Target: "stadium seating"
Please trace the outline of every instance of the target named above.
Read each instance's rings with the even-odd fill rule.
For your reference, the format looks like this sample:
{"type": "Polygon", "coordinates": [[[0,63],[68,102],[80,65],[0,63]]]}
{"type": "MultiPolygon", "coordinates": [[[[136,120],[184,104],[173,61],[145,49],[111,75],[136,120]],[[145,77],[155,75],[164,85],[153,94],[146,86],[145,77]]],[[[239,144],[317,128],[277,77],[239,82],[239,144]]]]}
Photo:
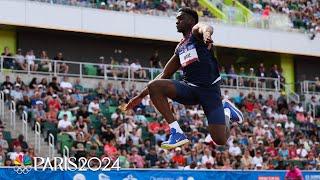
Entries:
{"type": "MultiPolygon", "coordinates": [[[[204,169],[210,164],[216,169],[256,169],[260,162],[264,169],[284,169],[289,162],[293,162],[302,169],[320,169],[319,142],[320,120],[317,115],[313,116],[308,110],[293,102],[288,102],[284,96],[277,97],[261,97],[257,98],[255,94],[250,93],[244,96],[234,95],[228,95],[244,113],[246,121],[240,126],[233,124],[231,133],[233,141],[226,147],[220,147],[214,148],[211,143],[204,140],[207,134],[205,128],[206,120],[197,107],[184,107],[174,102],[172,107],[184,130],[193,143],[182,147],[182,152],[178,149],[164,151],[159,147],[159,143],[168,136],[168,126],[160,115],[150,104],[150,99],[146,98],[134,111],[122,112],[119,106],[133,96],[137,92],[125,85],[125,89],[104,87],[103,91],[91,85],[90,91],[80,93],[84,100],[75,104],[86,107],[84,112],[80,112],[73,103],[75,89],[58,91],[54,92],[58,97],[60,106],[66,106],[75,118],[70,129],[62,129],[58,126],[59,118],[55,124],[46,120],[41,122],[42,138],[48,138],[49,133],[53,135],[58,152],[55,156],[61,156],[66,146],[70,151],[70,155],[79,157],[80,144],[85,143],[86,154],[97,156],[110,155],[109,149],[110,141],[117,150],[115,156],[119,156],[129,163],[129,167],[135,167],[134,161],[130,155],[122,155],[123,150],[130,153],[132,149],[138,148],[138,155],[147,161],[150,156],[149,151],[153,147],[157,150],[156,165],[145,162],[143,167],[148,168],[162,166],[160,162],[166,162],[166,167],[183,169],[191,165],[186,163],[180,164],[173,159],[180,153],[186,161],[191,158],[198,164],[195,168],[204,169]],[[204,159],[199,156],[191,157],[191,150],[195,150],[199,155],[203,154],[206,148],[211,149],[212,162],[204,159]],[[88,105],[94,102],[94,98],[99,98],[99,109],[89,113],[88,105]],[[228,158],[231,163],[227,163],[225,159],[218,157],[221,152],[224,158],[228,158]],[[246,165],[246,158],[250,159],[250,163],[246,165]],[[247,149],[250,156],[245,156],[247,149]],[[81,115],[84,121],[79,121],[81,115]],[[81,137],[85,139],[80,141],[81,137]]],[[[49,99],[54,98],[46,92],[49,87],[47,83],[44,88],[37,85],[31,92],[44,92],[42,100],[44,103],[46,113],[49,109],[49,99]]],[[[31,113],[29,125],[33,126],[38,113],[37,107],[42,105],[36,103],[28,109],[31,113]]],[[[9,144],[13,142],[10,131],[3,131],[4,135],[9,144]]],[[[29,99],[34,102],[34,95],[30,94],[29,99]]],[[[16,88],[10,88],[8,92],[16,91],[16,88]]],[[[8,89],[3,83],[2,90],[8,89]]],[[[23,85],[20,90],[25,93],[23,85]]],[[[26,80],[24,84],[29,84],[26,80]]],[[[16,99],[18,105],[19,100],[16,99]]]]}

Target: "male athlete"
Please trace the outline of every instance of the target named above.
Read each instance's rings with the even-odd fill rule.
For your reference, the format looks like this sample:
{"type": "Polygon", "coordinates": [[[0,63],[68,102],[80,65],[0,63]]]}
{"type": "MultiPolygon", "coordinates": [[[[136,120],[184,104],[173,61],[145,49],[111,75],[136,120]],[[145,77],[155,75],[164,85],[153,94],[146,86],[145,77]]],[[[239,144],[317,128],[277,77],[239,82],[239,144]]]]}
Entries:
{"type": "Polygon", "coordinates": [[[221,77],[219,73],[217,61],[213,53],[211,36],[213,33],[213,28],[207,25],[198,23],[198,17],[197,13],[189,8],[183,8],[178,11],[176,25],[177,31],[183,34],[183,38],[177,46],[173,55],[166,65],[162,73],[157,76],[141,93],[129,101],[124,109],[131,109],[138,105],[148,93],[154,105],[163,116],[169,124],[170,128],[170,135],[169,140],[162,143],[161,147],[165,149],[171,149],[180,146],[189,142],[180,127],[177,121],[170,110],[167,98],[171,99],[185,105],[193,105],[200,104],[203,108],[205,114],[208,120],[208,129],[214,142],[219,145],[225,145],[229,135],[229,120],[240,122],[243,118],[242,113],[231,103],[227,100],[224,100],[224,107],[221,101],[220,82],[221,77]],[[181,67],[183,71],[183,81],[170,80],[171,76],[181,67]],[[226,112],[226,119],[224,110],[226,112]]]}

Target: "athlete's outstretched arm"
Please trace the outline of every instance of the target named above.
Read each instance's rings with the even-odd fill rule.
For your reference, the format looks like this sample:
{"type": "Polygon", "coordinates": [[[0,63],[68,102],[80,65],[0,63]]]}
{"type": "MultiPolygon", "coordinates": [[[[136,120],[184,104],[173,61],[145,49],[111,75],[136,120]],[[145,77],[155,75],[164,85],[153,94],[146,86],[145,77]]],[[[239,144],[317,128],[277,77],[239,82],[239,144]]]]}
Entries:
{"type": "MultiPolygon", "coordinates": [[[[162,72],[154,79],[167,79],[171,78],[174,73],[179,69],[180,69],[181,65],[179,61],[179,57],[175,54],[174,54],[167,63],[164,68],[163,72],[162,72]]],[[[145,87],[141,93],[129,101],[125,108],[125,110],[131,109],[138,105],[142,100],[143,98],[149,94],[148,89],[148,87],[145,87]]]]}
{"type": "Polygon", "coordinates": [[[202,40],[205,44],[209,45],[213,42],[211,37],[213,33],[213,27],[209,25],[203,23],[199,23],[195,25],[192,29],[192,33],[197,39],[202,40]]]}

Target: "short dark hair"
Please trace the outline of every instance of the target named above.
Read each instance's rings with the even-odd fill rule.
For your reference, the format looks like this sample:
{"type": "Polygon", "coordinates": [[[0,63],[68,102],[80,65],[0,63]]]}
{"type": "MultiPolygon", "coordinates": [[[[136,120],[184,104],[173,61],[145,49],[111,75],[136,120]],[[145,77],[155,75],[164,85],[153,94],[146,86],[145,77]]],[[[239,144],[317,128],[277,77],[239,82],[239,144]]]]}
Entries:
{"type": "Polygon", "coordinates": [[[197,24],[199,20],[199,18],[197,12],[188,7],[183,7],[185,8],[181,8],[177,11],[179,12],[183,12],[189,15],[195,20],[195,24],[197,24]]]}

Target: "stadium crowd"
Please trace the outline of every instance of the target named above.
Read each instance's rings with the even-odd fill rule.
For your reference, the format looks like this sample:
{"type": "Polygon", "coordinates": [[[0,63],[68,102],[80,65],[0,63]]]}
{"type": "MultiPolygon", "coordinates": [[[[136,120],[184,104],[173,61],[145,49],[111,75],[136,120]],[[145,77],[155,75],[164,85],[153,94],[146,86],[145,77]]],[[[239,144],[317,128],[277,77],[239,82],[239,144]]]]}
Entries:
{"type": "Polygon", "coordinates": [[[271,11],[280,13],[287,14],[291,20],[294,28],[301,28],[309,30],[316,32],[320,32],[320,2],[316,0],[264,0],[260,1],[254,0],[239,0],[254,12],[259,12],[262,14],[262,18],[267,19],[271,11]]]}
{"type": "Polygon", "coordinates": [[[191,7],[198,12],[200,17],[212,17],[207,8],[204,8],[199,5],[198,1],[187,0],[177,1],[168,0],[164,1],[152,1],[138,0],[134,1],[116,0],[118,1],[112,0],[33,0],[36,1],[47,2],[54,3],[65,4],[77,6],[81,6],[90,7],[109,10],[120,11],[131,12],[141,14],[145,14],[165,16],[174,16],[177,10],[181,7],[191,7]]]}
{"type": "MultiPolygon", "coordinates": [[[[280,13],[288,15],[292,23],[292,28],[300,28],[308,30],[314,37],[320,30],[320,2],[316,0],[251,0],[238,0],[247,7],[252,10],[254,21],[257,21],[257,27],[269,28],[269,17],[272,12],[280,13]]],[[[200,6],[198,1],[185,0],[181,1],[174,1],[170,0],[162,1],[131,1],[93,0],[35,0],[38,1],[56,3],[60,3],[81,6],[86,6],[110,10],[123,11],[155,15],[170,16],[175,15],[175,12],[181,7],[191,7],[197,11],[200,17],[214,18],[207,8],[204,8],[200,6]]],[[[234,4],[228,7],[227,15],[232,23],[237,10],[234,6],[234,4]]],[[[223,1],[212,1],[221,11],[223,1]]]]}
{"type": "MultiPolygon", "coordinates": [[[[286,169],[289,163],[293,163],[303,169],[320,170],[320,118],[314,117],[299,104],[288,102],[283,94],[277,99],[271,95],[264,97],[260,94],[250,93],[246,95],[241,92],[236,96],[230,96],[227,90],[223,96],[232,100],[243,112],[245,119],[242,125],[232,124],[231,137],[228,146],[215,146],[212,142],[208,141],[206,128],[207,122],[200,106],[184,106],[170,101],[172,111],[192,143],[170,150],[163,150],[158,146],[168,137],[169,126],[152,105],[149,97],[145,97],[140,105],[135,110],[122,111],[124,105],[132,97],[138,93],[135,83],[130,86],[124,81],[119,85],[101,81],[96,86],[85,90],[79,78],[72,82],[65,76],[60,80],[55,76],[51,80],[44,78],[40,80],[35,77],[29,82],[24,82],[18,75],[14,81],[8,76],[1,85],[1,89],[6,93],[6,99],[15,100],[19,115],[23,111],[28,112],[31,127],[37,122],[41,123],[42,135],[47,139],[49,132],[56,137],[58,150],[62,154],[62,147],[67,146],[71,150],[69,155],[77,158],[84,157],[109,157],[113,160],[119,157],[121,167],[140,168],[216,169],[286,169]]],[[[17,140],[8,139],[3,140],[0,135],[2,165],[16,165],[15,160],[18,155],[25,154],[31,158],[34,156],[33,149],[27,146],[22,137],[17,140]]],[[[6,129],[0,128],[0,132],[4,133],[6,129]]]]}

